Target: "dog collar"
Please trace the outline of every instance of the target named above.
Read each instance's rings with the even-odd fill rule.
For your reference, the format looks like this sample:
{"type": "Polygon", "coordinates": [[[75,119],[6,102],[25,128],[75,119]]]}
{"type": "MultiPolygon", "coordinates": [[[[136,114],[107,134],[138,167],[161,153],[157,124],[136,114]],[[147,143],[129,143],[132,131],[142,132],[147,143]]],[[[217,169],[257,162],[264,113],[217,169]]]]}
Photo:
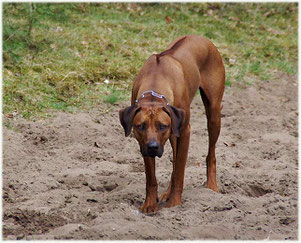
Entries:
{"type": "Polygon", "coordinates": [[[151,95],[157,98],[164,99],[166,101],[166,105],[169,105],[169,103],[167,99],[164,95],[159,94],[152,90],[147,91],[143,92],[140,98],[135,100],[136,105],[140,100],[144,98],[146,94],[150,93],[151,95]]]}

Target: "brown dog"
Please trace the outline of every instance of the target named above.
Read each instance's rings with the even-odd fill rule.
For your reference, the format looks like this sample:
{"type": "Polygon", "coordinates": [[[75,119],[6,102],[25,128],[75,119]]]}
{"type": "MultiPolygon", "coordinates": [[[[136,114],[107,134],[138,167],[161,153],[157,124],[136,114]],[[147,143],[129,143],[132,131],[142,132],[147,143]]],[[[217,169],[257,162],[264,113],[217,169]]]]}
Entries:
{"type": "Polygon", "coordinates": [[[214,44],[205,38],[195,35],[187,35],[179,38],[170,44],[167,50],[161,53],[150,56],[142,68],[133,84],[131,106],[119,111],[120,121],[125,131],[125,136],[129,135],[133,126],[134,137],[138,140],[145,165],[146,181],[146,199],[141,209],[145,213],[158,211],[158,204],[157,183],[155,173],[155,156],[162,157],[165,142],[169,139],[173,150],[173,170],[170,184],[166,192],[161,196],[161,200],[167,200],[167,208],[181,204],[181,197],[183,188],[185,164],[187,159],[190,135],[190,105],[194,96],[199,88],[206,112],[209,137],[209,149],[207,157],[207,187],[217,192],[215,146],[220,132],[221,120],[221,104],[225,82],[225,71],[221,56],[214,44]]]}

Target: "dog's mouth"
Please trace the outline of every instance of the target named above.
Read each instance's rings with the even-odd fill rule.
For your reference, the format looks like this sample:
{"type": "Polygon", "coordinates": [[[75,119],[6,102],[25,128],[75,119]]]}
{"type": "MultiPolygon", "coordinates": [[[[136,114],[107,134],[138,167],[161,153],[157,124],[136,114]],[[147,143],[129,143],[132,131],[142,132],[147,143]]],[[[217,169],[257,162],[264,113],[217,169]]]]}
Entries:
{"type": "Polygon", "coordinates": [[[143,157],[149,157],[153,158],[157,157],[161,158],[163,154],[164,150],[164,148],[163,147],[159,147],[159,148],[155,150],[153,149],[149,149],[140,147],[140,151],[143,157]]]}

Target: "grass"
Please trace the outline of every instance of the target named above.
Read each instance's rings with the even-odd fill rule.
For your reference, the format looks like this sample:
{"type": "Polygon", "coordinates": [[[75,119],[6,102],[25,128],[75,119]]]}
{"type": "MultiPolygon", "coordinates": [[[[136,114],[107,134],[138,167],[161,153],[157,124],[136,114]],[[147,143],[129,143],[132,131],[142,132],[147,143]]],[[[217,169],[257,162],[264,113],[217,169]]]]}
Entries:
{"type": "Polygon", "coordinates": [[[130,97],[131,84],[145,60],[154,52],[161,52],[174,39],[183,34],[199,34],[211,39],[221,52],[226,69],[226,86],[230,88],[233,83],[252,79],[269,80],[274,72],[297,73],[297,33],[298,5],[294,3],[180,3],[53,3],[3,3],[3,113],[6,114],[16,110],[25,118],[44,117],[57,110],[71,112],[92,107],[100,107],[106,104],[116,104],[130,97]]]}

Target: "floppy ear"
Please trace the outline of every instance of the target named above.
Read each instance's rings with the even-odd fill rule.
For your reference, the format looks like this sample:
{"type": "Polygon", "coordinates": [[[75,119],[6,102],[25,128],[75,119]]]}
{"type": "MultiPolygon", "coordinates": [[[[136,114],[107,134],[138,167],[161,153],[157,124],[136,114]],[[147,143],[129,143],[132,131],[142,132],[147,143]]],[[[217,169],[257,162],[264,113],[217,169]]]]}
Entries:
{"type": "Polygon", "coordinates": [[[120,122],[123,127],[125,131],[125,135],[127,138],[131,132],[133,119],[135,115],[141,108],[140,106],[139,109],[137,105],[132,105],[132,106],[125,108],[119,111],[119,116],[120,122]]]}
{"type": "Polygon", "coordinates": [[[168,105],[167,107],[163,107],[163,110],[168,113],[168,114],[171,118],[171,125],[172,131],[175,135],[177,137],[181,136],[180,135],[180,130],[184,122],[185,118],[185,111],[182,109],[178,108],[168,105]]]}

